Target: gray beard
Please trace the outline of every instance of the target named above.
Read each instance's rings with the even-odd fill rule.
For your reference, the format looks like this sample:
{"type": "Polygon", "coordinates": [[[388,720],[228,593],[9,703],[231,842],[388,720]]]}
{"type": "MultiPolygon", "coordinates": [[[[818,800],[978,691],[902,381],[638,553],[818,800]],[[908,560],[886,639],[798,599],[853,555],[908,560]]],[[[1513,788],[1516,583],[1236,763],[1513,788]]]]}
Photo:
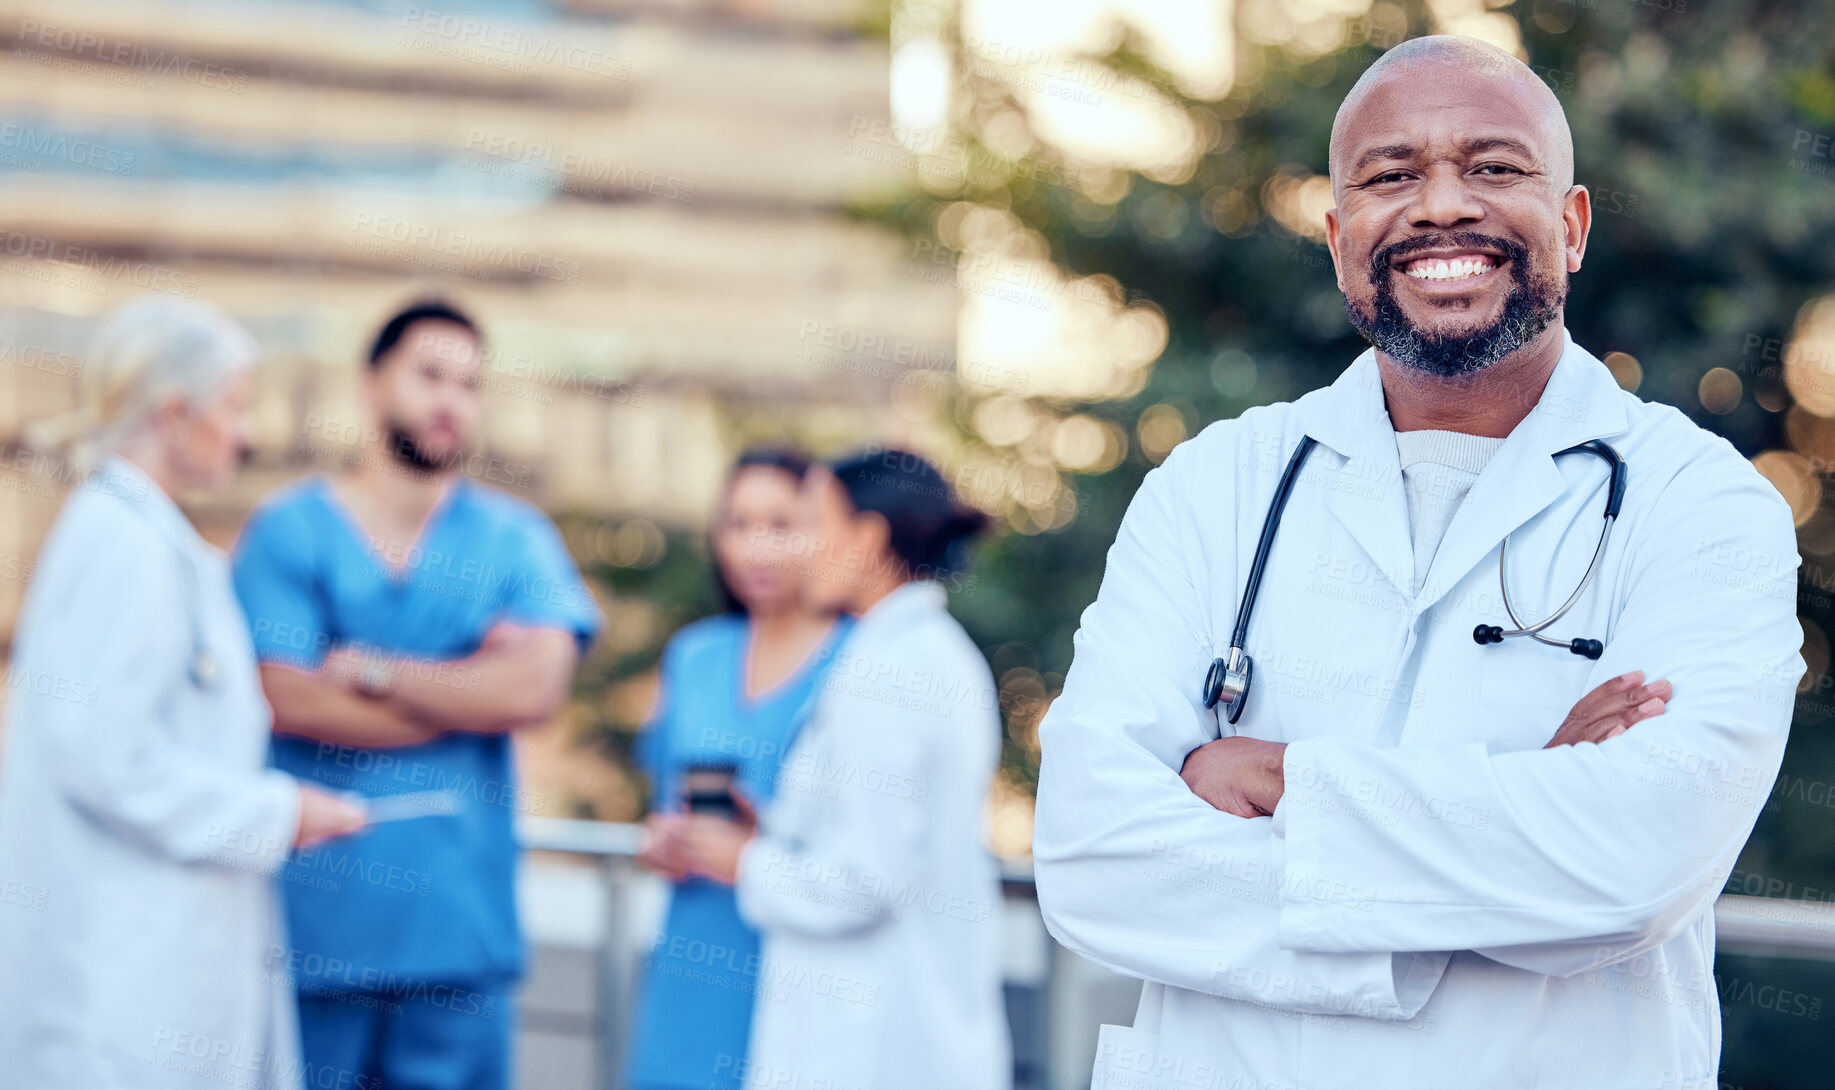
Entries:
{"type": "MultiPolygon", "coordinates": [[[[1450,244],[1503,248],[1507,255],[1514,285],[1496,321],[1456,334],[1434,334],[1422,330],[1410,322],[1396,299],[1390,278],[1392,263],[1398,252],[1430,248],[1419,240],[1380,249],[1373,255],[1369,275],[1375,294],[1370,312],[1361,311],[1346,297],[1347,312],[1353,325],[1366,341],[1402,366],[1439,378],[1452,378],[1473,374],[1496,363],[1533,340],[1562,316],[1566,288],[1545,277],[1531,277],[1527,249],[1514,242],[1468,233],[1454,233],[1442,238],[1450,244]]],[[[1443,239],[1425,240],[1439,246],[1443,239]]]]}

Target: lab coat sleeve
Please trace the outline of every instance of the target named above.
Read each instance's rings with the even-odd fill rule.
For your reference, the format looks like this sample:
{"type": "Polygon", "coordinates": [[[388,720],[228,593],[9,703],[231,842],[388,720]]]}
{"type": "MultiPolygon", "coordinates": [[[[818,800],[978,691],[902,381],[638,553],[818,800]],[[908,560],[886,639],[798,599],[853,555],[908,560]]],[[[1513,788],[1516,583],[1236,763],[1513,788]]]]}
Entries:
{"type": "Polygon", "coordinates": [[[1467,948],[1516,967],[1562,977],[1624,959],[1667,940],[1709,912],[1778,774],[1803,663],[1795,609],[1797,553],[1791,513],[1771,485],[1729,450],[1719,464],[1695,463],[1671,481],[1629,547],[1620,612],[1587,688],[1634,669],[1674,684],[1667,711],[1604,743],[1495,754],[1479,743],[1378,749],[1330,737],[1294,743],[1285,752],[1286,793],[1275,814],[1291,882],[1280,913],[1280,941],[1294,950],[1336,952],[1467,948]],[[1309,894],[1311,884],[1328,878],[1372,890],[1371,903],[1358,909],[1309,894]]]}
{"type": "Polygon", "coordinates": [[[191,606],[182,598],[183,579],[168,545],[143,527],[111,526],[112,538],[87,542],[93,551],[81,561],[41,570],[65,605],[55,612],[53,641],[67,653],[85,700],[39,700],[35,726],[51,759],[48,772],[71,801],[98,822],[170,859],[274,874],[290,851],[297,824],[299,793],[295,780],[276,770],[241,770],[213,763],[213,755],[190,747],[163,710],[173,686],[189,684],[191,606]]]}
{"type": "Polygon", "coordinates": [[[827,734],[830,744],[793,747],[780,774],[774,806],[764,816],[761,832],[743,852],[735,885],[741,915],[756,928],[819,938],[855,934],[875,929],[904,911],[919,910],[932,892],[921,889],[916,867],[932,820],[978,820],[980,815],[935,815],[929,805],[930,750],[941,740],[938,721],[928,713],[854,695],[831,673],[832,686],[821,698],[815,719],[803,729],[827,734]],[[773,820],[776,805],[795,792],[812,794],[821,801],[822,819],[782,829],[773,820]]]}
{"type": "MultiPolygon", "coordinates": [[[[1219,811],[1193,793],[1178,773],[1188,752],[1215,738],[1214,714],[1202,706],[1199,689],[1211,658],[1202,595],[1193,581],[1195,527],[1180,505],[1195,502],[1234,507],[1229,464],[1197,467],[1185,460],[1199,440],[1179,447],[1165,465],[1148,474],[1122,521],[1097,597],[1082,618],[1066,683],[1041,723],[1042,758],[1034,835],[1034,864],[1040,904],[1049,932],[1064,946],[1116,972],[1177,987],[1285,1010],[1406,1020],[1416,1015],[1440,979],[1448,954],[1297,952],[1276,942],[1282,870],[1273,854],[1268,817],[1246,819],[1219,811]],[[1202,488],[1180,479],[1187,469],[1206,482],[1202,488]]],[[[1237,581],[1234,559],[1214,556],[1208,563],[1207,579],[1237,581]]]]}

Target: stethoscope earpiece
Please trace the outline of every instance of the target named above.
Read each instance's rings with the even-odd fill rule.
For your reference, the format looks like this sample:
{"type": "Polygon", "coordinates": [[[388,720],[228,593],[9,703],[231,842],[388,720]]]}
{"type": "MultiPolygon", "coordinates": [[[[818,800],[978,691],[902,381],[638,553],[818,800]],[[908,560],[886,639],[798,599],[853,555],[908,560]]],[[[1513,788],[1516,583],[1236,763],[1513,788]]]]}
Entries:
{"type": "Polygon", "coordinates": [[[1609,464],[1609,476],[1603,526],[1592,558],[1578,586],[1563,604],[1538,623],[1527,626],[1516,614],[1507,583],[1508,536],[1500,545],[1499,582],[1501,599],[1506,613],[1517,628],[1508,630],[1496,625],[1479,625],[1474,631],[1474,639],[1478,644],[1499,643],[1506,638],[1528,636],[1547,645],[1564,648],[1577,655],[1596,661],[1603,653],[1604,645],[1600,640],[1584,638],[1562,641],[1542,635],[1543,630],[1558,621],[1571,610],[1591,584],[1603,559],[1611,533],[1619,513],[1628,481],[1628,470],[1622,458],[1612,446],[1600,440],[1593,440],[1555,452],[1554,457],[1578,453],[1592,454],[1609,464]]]}

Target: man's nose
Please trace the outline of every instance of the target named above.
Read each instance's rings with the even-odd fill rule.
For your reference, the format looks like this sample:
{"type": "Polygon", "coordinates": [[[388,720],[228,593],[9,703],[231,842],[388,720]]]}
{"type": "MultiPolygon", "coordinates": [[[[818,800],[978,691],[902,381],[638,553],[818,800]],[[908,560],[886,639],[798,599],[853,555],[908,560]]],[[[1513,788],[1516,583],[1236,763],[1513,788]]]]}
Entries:
{"type": "Polygon", "coordinates": [[[1407,214],[1412,226],[1446,228],[1481,221],[1485,210],[1460,170],[1447,164],[1440,164],[1429,169],[1407,214]]]}

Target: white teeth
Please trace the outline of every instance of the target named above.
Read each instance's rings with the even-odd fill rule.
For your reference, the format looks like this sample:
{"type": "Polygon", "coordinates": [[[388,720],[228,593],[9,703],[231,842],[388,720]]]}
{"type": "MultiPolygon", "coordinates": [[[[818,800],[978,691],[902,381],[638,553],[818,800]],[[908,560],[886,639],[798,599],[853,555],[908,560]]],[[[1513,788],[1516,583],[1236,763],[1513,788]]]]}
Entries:
{"type": "Polygon", "coordinates": [[[1479,275],[1495,267],[1492,259],[1482,256],[1468,256],[1451,259],[1422,259],[1407,264],[1404,270],[1409,276],[1420,279],[1443,281],[1479,275]]]}

